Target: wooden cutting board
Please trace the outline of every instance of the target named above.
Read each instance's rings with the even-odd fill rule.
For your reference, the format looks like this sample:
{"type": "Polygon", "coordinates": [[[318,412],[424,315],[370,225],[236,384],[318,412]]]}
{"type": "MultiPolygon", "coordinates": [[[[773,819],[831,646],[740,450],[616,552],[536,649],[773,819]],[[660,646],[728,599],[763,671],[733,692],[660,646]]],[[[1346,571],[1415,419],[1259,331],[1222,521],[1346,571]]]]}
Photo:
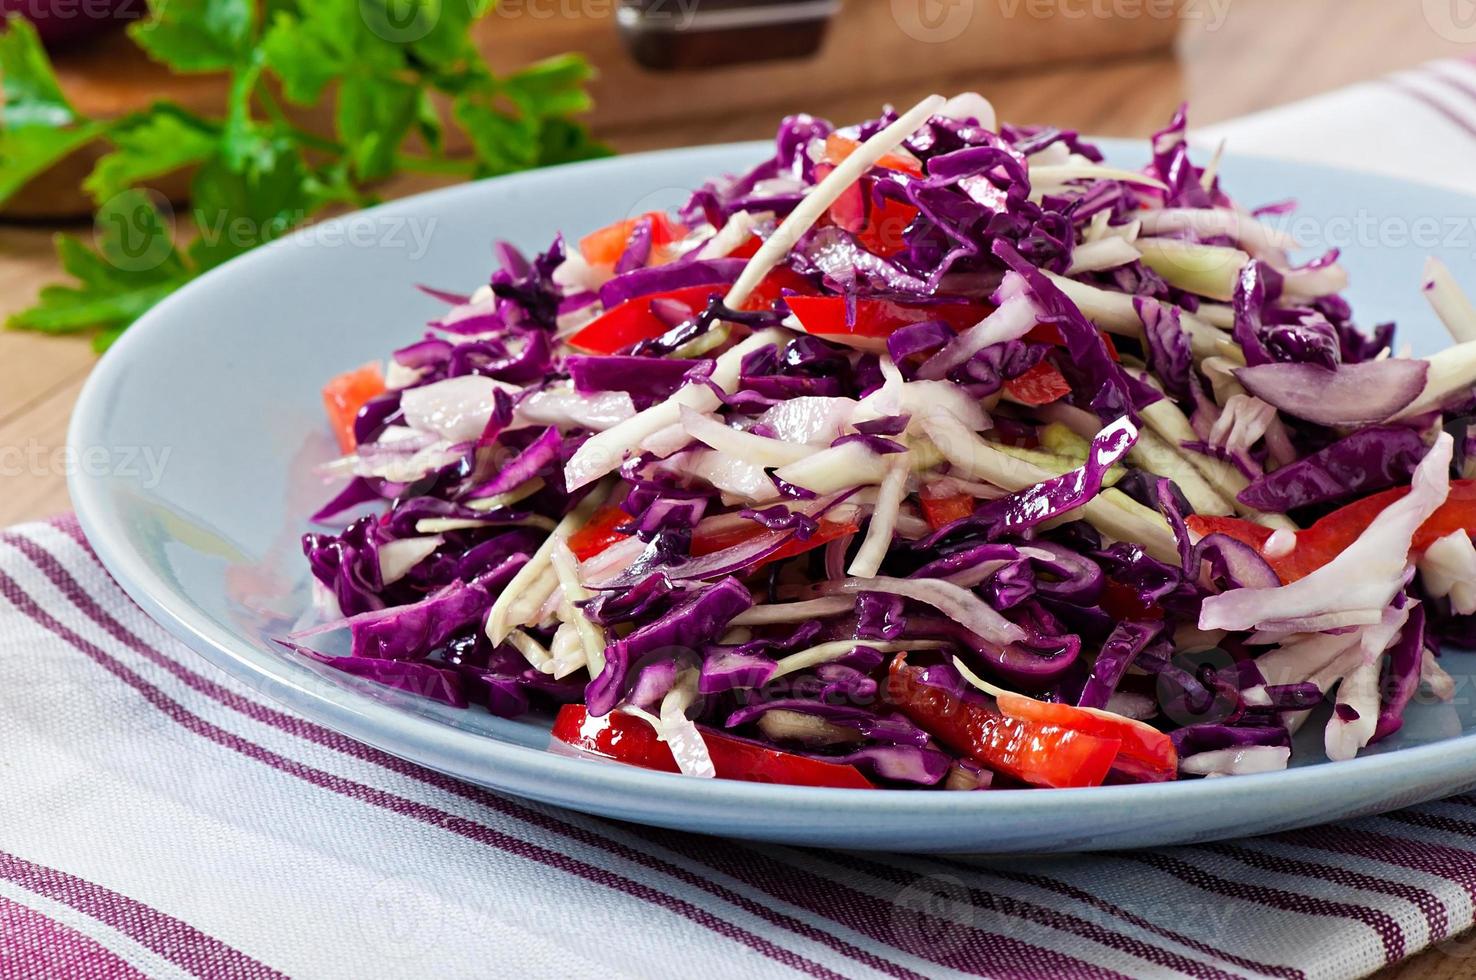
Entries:
{"type": "MultiPolygon", "coordinates": [[[[1092,15],[1089,4],[1042,3],[1038,0],[848,0],[833,21],[818,53],[803,60],[732,65],[702,71],[654,72],[640,66],[627,54],[614,23],[614,0],[575,4],[562,0],[505,0],[476,27],[479,42],[493,66],[502,70],[566,51],[581,51],[599,71],[591,88],[597,105],[589,120],[597,135],[611,137],[691,119],[773,107],[777,114],[802,108],[807,100],[864,90],[884,93],[930,83],[945,91],[951,78],[966,77],[976,85],[980,76],[1050,63],[1097,62],[1161,50],[1172,44],[1178,28],[1176,0],[1145,0],[1140,4],[1122,5],[1123,15],[1092,15]]],[[[53,55],[59,81],[78,109],[91,117],[115,118],[165,98],[204,115],[220,113],[227,85],[223,76],[173,76],[154,64],[121,33],[71,46],[53,55]]],[[[33,183],[7,205],[4,216],[35,219],[87,215],[92,205],[77,188],[104,146],[86,146],[33,183]]],[[[331,126],[331,107],[302,110],[298,122],[324,132],[331,126]]],[[[154,187],[176,201],[186,195],[187,174],[155,180],[154,187]]]]}

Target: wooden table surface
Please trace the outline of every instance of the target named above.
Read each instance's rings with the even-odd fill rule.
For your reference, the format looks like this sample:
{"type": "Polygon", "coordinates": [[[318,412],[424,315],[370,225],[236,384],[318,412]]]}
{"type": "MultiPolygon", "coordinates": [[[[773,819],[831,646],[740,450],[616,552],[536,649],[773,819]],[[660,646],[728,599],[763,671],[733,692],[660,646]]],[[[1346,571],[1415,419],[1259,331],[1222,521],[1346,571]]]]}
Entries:
{"type": "MultiPolygon", "coordinates": [[[[1444,56],[1476,53],[1476,36],[1463,44],[1456,31],[1431,22],[1424,11],[1444,7],[1414,0],[1187,0],[1189,12],[1177,51],[1153,57],[1001,75],[967,75],[938,79],[909,91],[855,91],[842,98],[806,101],[802,93],[776,92],[773,109],[698,120],[657,130],[602,132],[620,151],[766,137],[782,112],[800,108],[842,121],[871,116],[884,100],[906,105],[930,91],[979,90],[994,100],[1002,118],[1020,122],[1049,122],[1107,136],[1146,136],[1163,123],[1181,101],[1189,100],[1197,123],[1219,121],[1444,56]]],[[[72,405],[95,358],[86,340],[3,331],[0,335],[0,526],[67,511],[65,432],[72,405]]],[[[49,242],[54,227],[0,226],[0,319],[27,304],[42,285],[58,277],[49,242]]],[[[1444,950],[1431,951],[1382,974],[1400,980],[1449,980],[1476,975],[1469,947],[1476,939],[1470,933],[1444,950]]],[[[392,195],[420,189],[407,183],[389,188],[392,195]]]]}

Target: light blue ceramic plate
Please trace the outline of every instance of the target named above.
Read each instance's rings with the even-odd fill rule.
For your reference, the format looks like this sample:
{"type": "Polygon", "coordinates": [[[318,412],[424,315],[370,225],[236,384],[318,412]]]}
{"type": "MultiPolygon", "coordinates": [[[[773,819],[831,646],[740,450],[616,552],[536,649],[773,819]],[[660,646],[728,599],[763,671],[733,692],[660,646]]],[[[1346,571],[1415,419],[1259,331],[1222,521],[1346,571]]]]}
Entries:
{"type": "MultiPolygon", "coordinates": [[[[471,184],[403,200],[320,226],[244,256],[190,284],[139,321],[102,360],[83,391],[69,435],[76,450],[97,446],[168,452],[161,479],[77,473],[70,486],[82,523],[108,569],[147,611],[210,661],[310,718],[392,753],[491,788],[612,817],[672,828],[802,844],[875,849],[993,853],[1101,849],[1185,842],[1266,832],[1394,808],[1476,786],[1476,723],[1466,683],[1476,658],[1452,654],[1446,664],[1461,683],[1457,704],[1415,704],[1403,733],[1356,761],[1332,764],[1320,760],[1318,726],[1308,724],[1297,767],[1284,773],[1169,784],[1066,791],[932,792],[824,790],[692,779],[549,754],[545,722],[497,720],[478,710],[459,712],[304,664],[268,642],[306,607],[306,575],[296,540],[327,491],[310,470],[333,455],[317,394],[324,379],[411,340],[441,306],[410,287],[418,282],[467,291],[486,280],[495,237],[538,251],[560,230],[578,235],[618,217],[674,204],[707,176],[744,167],[767,152],[759,143],[633,156],[471,184]]],[[[1363,323],[1398,319],[1404,340],[1423,354],[1445,340],[1419,294],[1424,255],[1436,253],[1469,281],[1476,244],[1476,200],[1412,184],[1277,161],[1229,158],[1223,163],[1227,186],[1244,202],[1302,201],[1296,232],[1312,245],[1343,245],[1363,323]]],[[[1136,164],[1143,147],[1107,142],[1110,158],[1136,164]]]]}

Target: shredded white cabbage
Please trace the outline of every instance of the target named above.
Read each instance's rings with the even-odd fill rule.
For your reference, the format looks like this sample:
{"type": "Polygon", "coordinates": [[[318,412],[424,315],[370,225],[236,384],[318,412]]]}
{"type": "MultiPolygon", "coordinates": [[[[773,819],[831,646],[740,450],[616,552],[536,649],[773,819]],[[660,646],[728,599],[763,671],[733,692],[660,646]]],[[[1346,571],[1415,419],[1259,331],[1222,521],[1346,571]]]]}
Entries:
{"type": "Polygon", "coordinates": [[[786,482],[820,494],[829,494],[851,487],[879,484],[888,471],[887,458],[874,452],[860,441],[852,441],[813,452],[806,459],[777,469],[774,474],[786,482]]]}
{"type": "Polygon", "coordinates": [[[713,449],[762,467],[781,467],[804,459],[816,452],[812,446],[773,439],[729,426],[714,418],[683,406],[681,410],[681,426],[689,437],[713,449]]]}
{"type": "Polygon", "coordinates": [[[698,672],[693,668],[687,668],[680,673],[660,704],[658,731],[671,750],[679,770],[685,775],[701,778],[716,778],[715,768],[708,749],[695,723],[688,718],[686,712],[700,697],[698,690],[698,672]]]}
{"type": "Polygon", "coordinates": [[[386,585],[399,581],[412,569],[442,545],[444,539],[439,536],[428,536],[397,539],[380,545],[377,552],[381,581],[386,585]]]}
{"type": "MultiPolygon", "coordinates": [[[[572,491],[616,470],[649,436],[680,422],[682,406],[704,413],[714,411],[721,403],[721,397],[706,383],[685,385],[665,401],[650,407],[591,437],[582,444],[565,466],[566,486],[572,491]]],[[[710,383],[730,394],[737,386],[743,360],[748,354],[771,344],[783,344],[792,334],[775,327],[754,334],[734,346],[717,358],[710,383]]]]}
{"type": "Polygon", "coordinates": [[[817,619],[849,612],[854,606],[855,600],[848,596],[835,596],[797,602],[760,604],[742,612],[729,621],[729,627],[739,627],[803,622],[810,619],[817,619]]]}
{"type": "Polygon", "coordinates": [[[888,654],[905,651],[941,649],[947,646],[946,642],[929,640],[890,642],[856,640],[852,639],[822,643],[783,657],[776,662],[776,669],[770,676],[770,680],[837,660],[859,647],[864,647],[882,654],[888,654]]]}
{"type": "Polygon", "coordinates": [[[1283,746],[1257,746],[1253,745],[1208,751],[1182,758],[1179,767],[1182,774],[1216,777],[1278,771],[1286,769],[1290,754],[1290,748],[1283,746]]]}
{"type": "Polygon", "coordinates": [[[909,452],[889,456],[886,473],[882,480],[866,535],[848,570],[850,575],[856,577],[868,577],[876,575],[891,546],[901,505],[906,494],[911,462],[909,452]]]}
{"type": "Polygon", "coordinates": [[[521,390],[518,386],[477,375],[464,375],[435,382],[403,392],[400,404],[408,426],[420,431],[433,433],[453,443],[470,442],[481,436],[491,415],[494,391],[501,390],[510,395],[517,395],[521,390]]]}
{"type": "Polygon", "coordinates": [[[1457,283],[1444,263],[1432,256],[1427,259],[1424,272],[1423,290],[1432,307],[1457,344],[1476,340],[1476,307],[1457,283]]]}
{"type": "Polygon", "coordinates": [[[507,642],[520,652],[528,663],[533,667],[543,673],[551,673],[554,655],[533,637],[520,629],[510,631],[507,637],[507,642]]]}
{"type": "Polygon", "coordinates": [[[979,323],[957,335],[920,367],[916,373],[919,378],[936,381],[944,378],[948,372],[984,348],[1019,338],[1029,332],[1037,324],[1037,311],[1034,304],[1025,293],[1016,273],[1009,272],[1000,290],[1008,295],[998,308],[979,323]]]}
{"type": "Polygon", "coordinates": [[[1452,611],[1461,615],[1476,613],[1476,550],[1468,533],[1464,530],[1457,530],[1439,539],[1426,550],[1417,565],[1423,587],[1433,597],[1450,599],[1452,611]]]}
{"type": "Polygon", "coordinates": [[[1173,235],[1188,232],[1204,238],[1227,237],[1238,242],[1250,255],[1284,265],[1285,251],[1301,247],[1293,236],[1272,228],[1248,214],[1229,208],[1169,208],[1142,212],[1135,216],[1141,223],[1143,232],[1148,235],[1173,235]]]}
{"type": "Polygon", "coordinates": [[[1250,261],[1250,256],[1242,250],[1225,246],[1207,245],[1168,238],[1140,238],[1136,243],[1142,262],[1171,285],[1192,293],[1218,300],[1227,301],[1232,299],[1242,270],[1250,261]]]}
{"type": "Polygon", "coordinates": [[[730,309],[738,309],[768,273],[787,257],[797,242],[828,210],[848,188],[868,172],[884,156],[898,147],[933,115],[947,104],[941,95],[930,95],[878,133],[867,140],[809,192],[757,251],[724,298],[724,305],[730,309]]]}
{"type": "MultiPolygon", "coordinates": [[[[1038,485],[1066,471],[1054,472],[1001,451],[987,443],[954,419],[939,417],[926,420],[925,426],[933,442],[952,465],[967,476],[987,481],[1012,492],[1038,485]]],[[[1113,539],[1141,544],[1150,555],[1165,562],[1178,563],[1178,549],[1173,533],[1161,515],[1120,494],[1110,502],[1103,494],[1086,502],[1080,509],[1081,515],[1113,539]]]]}
{"type": "Polygon", "coordinates": [[[1088,242],[1077,246],[1072,252],[1072,261],[1065,275],[1074,276],[1089,272],[1101,271],[1127,265],[1140,259],[1142,253],[1129,241],[1125,237],[1109,236],[1093,242],[1088,242]]]}

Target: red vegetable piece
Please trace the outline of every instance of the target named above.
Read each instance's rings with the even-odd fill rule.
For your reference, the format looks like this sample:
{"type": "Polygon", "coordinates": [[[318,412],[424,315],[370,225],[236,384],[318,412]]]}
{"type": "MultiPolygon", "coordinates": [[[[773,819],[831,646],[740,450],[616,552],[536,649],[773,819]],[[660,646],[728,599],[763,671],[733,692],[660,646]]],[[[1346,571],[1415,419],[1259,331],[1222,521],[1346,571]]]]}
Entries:
{"type": "Polygon", "coordinates": [[[1059,370],[1054,365],[1042,360],[1025,373],[1004,383],[1005,391],[1015,400],[1028,406],[1040,406],[1053,403],[1071,392],[1071,387],[1059,370]]]}
{"type": "MultiPolygon", "coordinates": [[[[875,788],[854,766],[832,763],[733,738],[704,728],[701,733],[718,778],[789,785],[861,789],[875,788]]],[[[616,711],[600,717],[590,716],[583,705],[572,704],[561,707],[551,732],[553,739],[595,755],[644,768],[667,772],[679,772],[671,751],[646,720],[616,711]]]]}
{"type": "Polygon", "coordinates": [[[378,363],[371,363],[336,376],[322,390],[322,396],[330,425],[343,452],[348,454],[356,449],[354,422],[360,410],[371,400],[386,391],[385,379],[378,363]]]}
{"type": "Polygon", "coordinates": [[[947,747],[969,756],[986,767],[1032,785],[1059,788],[1101,785],[1119,752],[1121,741],[1070,729],[1007,716],[982,704],[960,700],[944,689],[923,683],[921,669],[908,666],[901,654],[891,664],[885,693],[888,700],[919,726],[947,747]]]}

